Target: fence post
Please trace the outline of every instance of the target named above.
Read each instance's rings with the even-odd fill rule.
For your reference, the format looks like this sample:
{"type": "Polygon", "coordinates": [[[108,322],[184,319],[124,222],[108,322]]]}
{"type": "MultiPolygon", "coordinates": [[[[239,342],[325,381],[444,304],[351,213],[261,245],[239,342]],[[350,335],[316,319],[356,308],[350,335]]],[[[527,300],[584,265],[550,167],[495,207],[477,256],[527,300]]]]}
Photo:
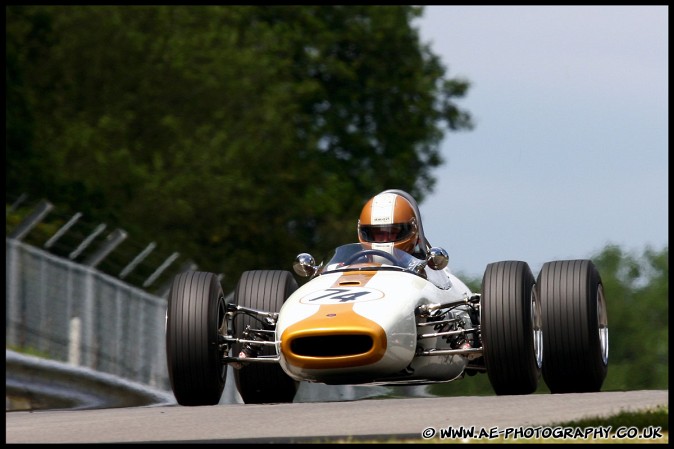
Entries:
{"type": "Polygon", "coordinates": [[[91,243],[107,226],[104,224],[99,224],[95,230],[87,237],[83,240],[77,248],[69,254],[69,259],[73,260],[79,256],[91,243]]]}
{"type": "Polygon", "coordinates": [[[68,363],[77,366],[79,366],[81,362],[81,319],[78,317],[74,317],[69,320],[68,351],[68,363]]]}
{"type": "Polygon", "coordinates": [[[19,256],[17,248],[18,243],[15,239],[6,238],[6,312],[6,331],[7,345],[20,346],[19,342],[18,325],[22,322],[19,298],[20,275],[21,271],[19,256]]]}
{"type": "Polygon", "coordinates": [[[143,283],[143,287],[149,287],[162,273],[165,269],[179,257],[179,252],[175,252],[165,260],[155,271],[155,272],[150,275],[143,283]]]}
{"type": "Polygon", "coordinates": [[[85,273],[84,280],[85,285],[81,320],[81,337],[83,342],[86,346],[83,354],[84,356],[82,361],[82,365],[93,369],[97,369],[97,364],[94,356],[96,348],[94,334],[94,295],[95,291],[94,284],[94,278],[92,269],[87,269],[85,273]]]}
{"type": "Polygon", "coordinates": [[[16,240],[22,240],[50,211],[54,206],[49,202],[43,199],[36,207],[33,212],[20,223],[15,230],[10,233],[9,237],[16,240]]]}
{"type": "Polygon", "coordinates": [[[88,266],[95,267],[120,244],[126,239],[127,233],[121,229],[117,229],[106,238],[106,242],[103,243],[97,252],[89,257],[83,264],[88,266]]]}
{"type": "Polygon", "coordinates": [[[83,215],[79,212],[78,212],[66,223],[44,244],[44,248],[49,248],[73,226],[79,219],[83,215]]]}
{"type": "Polygon", "coordinates": [[[156,242],[152,242],[140,253],[120,272],[118,277],[123,280],[137,265],[141,262],[154,250],[156,246],[156,242]]]}

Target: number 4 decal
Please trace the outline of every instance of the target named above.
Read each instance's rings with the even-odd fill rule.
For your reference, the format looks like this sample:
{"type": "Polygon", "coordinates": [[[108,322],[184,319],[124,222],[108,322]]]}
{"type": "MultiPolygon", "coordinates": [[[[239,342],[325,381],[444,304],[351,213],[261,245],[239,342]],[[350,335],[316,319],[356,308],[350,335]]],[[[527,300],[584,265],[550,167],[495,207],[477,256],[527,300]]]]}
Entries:
{"type": "Polygon", "coordinates": [[[332,304],[375,299],[383,297],[383,293],[377,290],[361,288],[331,288],[310,294],[302,298],[301,302],[308,303],[332,304]]]}
{"type": "Polygon", "coordinates": [[[327,289],[326,291],[330,292],[325,295],[317,297],[310,299],[310,301],[314,301],[319,299],[328,298],[336,300],[339,300],[339,302],[344,302],[356,300],[360,296],[366,295],[370,292],[366,291],[354,291],[347,289],[327,289]]]}

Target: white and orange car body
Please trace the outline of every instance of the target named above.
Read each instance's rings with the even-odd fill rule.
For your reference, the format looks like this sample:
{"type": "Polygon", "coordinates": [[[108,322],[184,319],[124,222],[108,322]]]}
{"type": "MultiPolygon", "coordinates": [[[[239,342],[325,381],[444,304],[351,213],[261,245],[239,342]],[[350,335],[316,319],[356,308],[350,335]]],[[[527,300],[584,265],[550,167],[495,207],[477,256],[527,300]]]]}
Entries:
{"type": "MultiPolygon", "coordinates": [[[[329,272],[318,276],[295,291],[285,302],[279,313],[276,329],[277,350],[283,370],[295,380],[337,384],[407,384],[449,381],[462,375],[468,362],[466,355],[442,354],[428,357],[428,351],[451,349],[446,336],[418,338],[424,330],[417,321],[423,320],[417,313],[420,307],[464,301],[472,296],[470,289],[446,268],[436,271],[426,268],[428,275],[421,276],[407,271],[380,270],[382,264],[374,264],[370,271],[363,263],[352,270],[329,272]]],[[[426,331],[434,332],[432,326],[426,331]]]]}

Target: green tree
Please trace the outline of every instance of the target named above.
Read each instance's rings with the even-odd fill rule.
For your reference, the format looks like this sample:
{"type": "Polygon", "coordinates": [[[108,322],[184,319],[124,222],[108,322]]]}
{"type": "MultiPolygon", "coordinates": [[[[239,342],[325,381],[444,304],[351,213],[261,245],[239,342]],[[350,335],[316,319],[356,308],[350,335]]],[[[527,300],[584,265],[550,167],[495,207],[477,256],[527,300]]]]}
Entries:
{"type": "Polygon", "coordinates": [[[454,103],[468,92],[468,81],[447,78],[443,63],[420,40],[410,22],[424,11],[418,6],[7,6],[7,191],[49,198],[52,202],[125,229],[137,240],[155,240],[191,256],[203,270],[226,273],[226,286],[231,288],[243,269],[288,267],[296,253],[310,249],[320,254],[336,244],[355,240],[355,219],[366,198],[385,188],[403,188],[421,200],[435,185],[432,170],[443,162],[437,146],[445,130],[471,129],[471,116],[454,103]]]}
{"type": "Polygon", "coordinates": [[[662,389],[668,387],[668,246],[659,251],[647,247],[640,256],[626,252],[617,246],[609,245],[599,254],[593,258],[601,274],[607,300],[609,327],[609,369],[603,389],[610,390],[662,389]]]}

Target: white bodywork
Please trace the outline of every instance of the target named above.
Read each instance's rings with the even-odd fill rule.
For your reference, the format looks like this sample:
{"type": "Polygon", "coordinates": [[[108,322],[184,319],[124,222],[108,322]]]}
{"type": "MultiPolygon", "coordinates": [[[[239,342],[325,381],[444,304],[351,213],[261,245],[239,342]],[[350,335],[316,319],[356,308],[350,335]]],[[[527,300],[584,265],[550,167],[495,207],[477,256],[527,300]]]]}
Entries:
{"type": "MultiPolygon", "coordinates": [[[[414,314],[420,305],[443,304],[469,298],[472,294],[468,287],[446,269],[435,271],[426,268],[426,277],[434,282],[412,273],[400,271],[345,271],[325,273],[311,280],[294,292],[286,301],[280,311],[276,328],[277,349],[283,370],[295,380],[321,382],[331,384],[364,383],[373,384],[407,384],[453,380],[462,374],[467,363],[466,357],[458,355],[417,356],[420,350],[450,348],[445,338],[437,337],[419,339],[419,332],[433,332],[433,326],[418,327],[419,317],[414,314]],[[296,336],[321,338],[324,342],[350,333],[369,333],[375,341],[373,350],[366,355],[345,355],[339,352],[342,348],[334,348],[338,353],[304,356],[293,353],[292,346],[287,340],[296,336]]],[[[456,315],[470,320],[467,314],[457,310],[456,315]]]]}

